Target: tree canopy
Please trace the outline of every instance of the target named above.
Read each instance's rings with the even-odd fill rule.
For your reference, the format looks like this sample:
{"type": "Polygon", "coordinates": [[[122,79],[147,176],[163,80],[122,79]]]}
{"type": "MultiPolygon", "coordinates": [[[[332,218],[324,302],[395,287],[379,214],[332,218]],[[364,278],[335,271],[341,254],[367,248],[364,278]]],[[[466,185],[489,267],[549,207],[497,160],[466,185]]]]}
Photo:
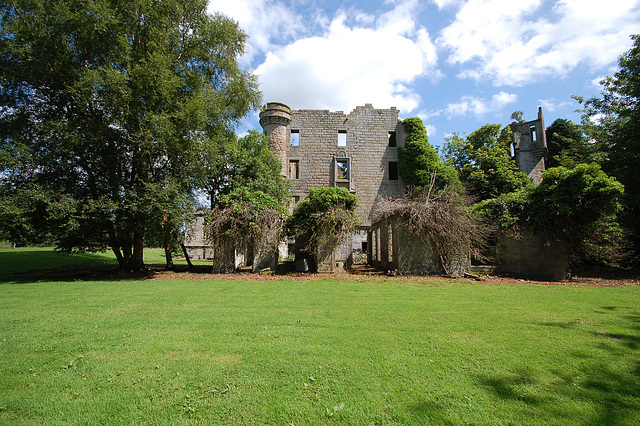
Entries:
{"type": "Polygon", "coordinates": [[[417,117],[410,117],[402,121],[406,133],[405,146],[398,150],[399,163],[398,168],[403,180],[406,185],[419,191],[423,190],[440,191],[448,186],[459,187],[460,184],[455,170],[441,161],[436,151],[429,143],[426,129],[421,119],[417,117]]]}
{"type": "Polygon", "coordinates": [[[502,129],[500,124],[487,124],[473,132],[465,138],[455,134],[448,138],[443,149],[443,155],[446,161],[458,170],[460,178],[470,194],[479,200],[490,199],[531,185],[531,181],[524,172],[519,171],[510,153],[511,131],[509,127],[502,129]]]}
{"type": "Polygon", "coordinates": [[[4,193],[19,197],[25,190],[47,195],[40,210],[31,206],[31,213],[40,215],[62,250],[101,249],[110,245],[122,267],[136,269],[144,268],[142,257],[145,235],[159,228],[175,227],[193,204],[199,151],[206,147],[218,144],[222,135],[227,135],[244,115],[260,103],[255,77],[239,68],[237,58],[243,51],[246,37],[235,22],[220,15],[209,16],[206,12],[207,2],[202,0],[179,0],[125,2],[116,0],[42,1],[32,0],[2,0],[0,44],[0,157],[3,161],[1,178],[4,193]]]}
{"type": "Polygon", "coordinates": [[[587,135],[599,144],[604,156],[602,163],[603,168],[608,174],[616,177],[625,186],[623,221],[635,245],[635,252],[640,254],[640,174],[637,169],[640,162],[640,35],[631,35],[633,46],[618,59],[619,70],[602,81],[603,89],[600,96],[587,100],[583,112],[583,128],[587,135]]]}

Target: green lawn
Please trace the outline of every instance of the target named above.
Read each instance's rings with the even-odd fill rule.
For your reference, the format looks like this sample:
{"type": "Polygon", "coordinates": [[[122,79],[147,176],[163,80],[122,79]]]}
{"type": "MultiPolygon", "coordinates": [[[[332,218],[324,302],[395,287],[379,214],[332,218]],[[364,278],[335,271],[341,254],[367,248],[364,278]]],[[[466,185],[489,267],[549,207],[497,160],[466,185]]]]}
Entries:
{"type": "MultiPolygon", "coordinates": [[[[467,282],[350,278],[305,281],[147,280],[49,282],[44,275],[35,280],[14,279],[5,271],[29,263],[24,256],[39,257],[39,252],[0,250],[0,349],[0,424],[334,424],[560,424],[565,425],[640,424],[640,287],[634,286],[608,288],[530,285],[491,285],[467,282]]],[[[66,256],[66,266],[79,262],[110,262],[110,256],[66,256]]],[[[44,269],[59,265],[55,259],[38,263],[44,269]]]]}

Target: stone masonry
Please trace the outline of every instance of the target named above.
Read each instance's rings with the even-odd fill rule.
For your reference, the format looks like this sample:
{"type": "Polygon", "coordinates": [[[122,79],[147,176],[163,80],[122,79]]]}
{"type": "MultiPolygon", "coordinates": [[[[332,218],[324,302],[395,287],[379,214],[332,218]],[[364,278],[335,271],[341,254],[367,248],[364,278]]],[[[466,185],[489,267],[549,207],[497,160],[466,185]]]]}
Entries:
{"type": "Polygon", "coordinates": [[[519,170],[527,174],[535,186],[541,182],[541,175],[545,168],[544,158],[548,151],[544,121],[541,107],[538,112],[538,117],[536,120],[519,123],[512,123],[510,126],[513,133],[513,144],[515,160],[519,170]]]}
{"type": "Polygon", "coordinates": [[[357,196],[360,204],[357,211],[366,226],[370,225],[370,215],[376,198],[380,196],[402,196],[405,189],[397,171],[398,149],[404,142],[404,133],[396,108],[376,109],[370,104],[359,106],[349,114],[324,110],[290,110],[286,105],[279,103],[268,103],[260,115],[260,123],[270,140],[270,147],[283,163],[283,174],[293,183],[291,194],[295,203],[307,196],[310,188],[321,186],[329,187],[342,186],[357,196]],[[284,144],[282,136],[286,133],[284,144]]]}

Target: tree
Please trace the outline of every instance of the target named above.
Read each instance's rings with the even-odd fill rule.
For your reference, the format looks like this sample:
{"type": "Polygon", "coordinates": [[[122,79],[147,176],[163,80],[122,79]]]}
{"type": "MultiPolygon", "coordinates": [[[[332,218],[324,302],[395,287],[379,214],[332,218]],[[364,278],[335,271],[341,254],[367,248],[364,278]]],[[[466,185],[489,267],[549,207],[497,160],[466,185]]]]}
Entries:
{"type": "Polygon", "coordinates": [[[561,165],[571,168],[578,164],[596,162],[600,163],[602,159],[599,153],[597,144],[589,141],[584,135],[580,126],[568,120],[559,118],[554,121],[546,130],[546,136],[548,147],[548,154],[545,160],[546,166],[548,168],[556,167],[561,165]]]}
{"type": "Polygon", "coordinates": [[[259,191],[263,192],[279,202],[283,203],[289,199],[289,183],[281,174],[281,163],[268,146],[268,137],[257,131],[253,130],[237,140],[232,134],[225,142],[216,145],[217,151],[211,157],[215,161],[202,163],[206,165],[206,170],[200,175],[205,180],[204,185],[211,198],[211,209],[215,206],[217,197],[228,194],[239,188],[245,188],[251,191],[259,191]]]}
{"type": "Polygon", "coordinates": [[[419,192],[425,189],[432,191],[442,191],[446,186],[459,187],[460,183],[455,169],[443,163],[437,153],[429,143],[426,129],[421,119],[416,117],[409,117],[402,122],[406,135],[404,148],[400,148],[398,153],[399,159],[398,168],[404,182],[407,186],[415,188],[419,192]]]}
{"type": "Polygon", "coordinates": [[[204,0],[144,0],[134,3],[115,0],[75,1],[2,0],[0,47],[0,98],[2,102],[0,118],[0,153],[21,152],[28,163],[3,166],[2,185],[12,191],[29,186],[45,193],[55,194],[44,211],[47,220],[57,219],[64,232],[52,228],[61,249],[99,249],[110,246],[123,268],[142,269],[145,234],[163,225],[175,227],[190,202],[164,203],[168,197],[192,200],[200,149],[218,144],[217,135],[229,133],[241,117],[260,103],[255,77],[239,68],[236,60],[243,50],[246,37],[234,22],[220,15],[208,16],[204,0]],[[56,200],[66,201],[58,214],[56,200]]]}
{"type": "Polygon", "coordinates": [[[616,177],[626,187],[623,202],[624,208],[622,220],[635,246],[635,252],[640,254],[640,174],[637,169],[640,159],[640,35],[631,35],[633,46],[618,59],[619,70],[602,81],[603,89],[600,96],[587,100],[583,112],[583,127],[588,136],[602,145],[604,153],[603,168],[608,174],[616,177]]]}
{"type": "Polygon", "coordinates": [[[476,130],[463,139],[459,135],[455,134],[448,138],[443,149],[443,154],[446,161],[457,169],[461,180],[466,187],[469,194],[480,200],[490,199],[531,185],[529,178],[519,170],[510,154],[511,132],[509,126],[502,129],[499,124],[487,124],[476,130]]]}

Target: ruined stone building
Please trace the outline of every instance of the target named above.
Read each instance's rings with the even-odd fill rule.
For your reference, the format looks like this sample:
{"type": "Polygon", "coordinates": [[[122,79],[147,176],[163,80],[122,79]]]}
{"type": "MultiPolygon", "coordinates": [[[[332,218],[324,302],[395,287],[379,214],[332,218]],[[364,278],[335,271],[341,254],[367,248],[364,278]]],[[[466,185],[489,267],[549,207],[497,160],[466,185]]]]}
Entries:
{"type": "MultiPolygon", "coordinates": [[[[357,196],[359,201],[358,214],[363,221],[363,225],[354,236],[350,246],[354,253],[367,253],[367,231],[371,224],[370,216],[377,196],[396,197],[404,194],[404,186],[398,171],[398,148],[404,145],[404,133],[396,108],[376,109],[370,104],[358,107],[348,114],[323,110],[292,110],[282,103],[267,103],[260,115],[260,123],[269,139],[269,147],[282,162],[282,174],[292,182],[291,194],[294,204],[307,196],[310,189],[320,186],[331,187],[344,187],[357,196]]],[[[329,269],[344,262],[349,255],[348,245],[329,262],[334,266],[324,265],[329,269]]]]}
{"type": "Polygon", "coordinates": [[[292,182],[291,194],[295,203],[308,195],[309,189],[320,186],[331,187],[344,187],[357,196],[360,204],[357,211],[366,226],[370,225],[370,214],[376,198],[380,196],[401,196],[404,192],[404,186],[398,172],[398,148],[404,145],[404,134],[396,108],[376,109],[370,104],[358,107],[349,114],[324,110],[292,110],[282,103],[267,103],[260,115],[260,123],[269,139],[269,147],[282,162],[282,174],[292,182]]]}
{"type": "MultiPolygon", "coordinates": [[[[363,223],[351,240],[334,251],[324,265],[316,265],[319,271],[330,272],[342,267],[349,257],[355,254],[365,255],[370,262],[381,267],[402,269],[406,273],[440,273],[436,255],[419,236],[412,235],[401,222],[392,220],[375,224],[371,222],[373,208],[377,197],[398,197],[404,195],[404,185],[398,171],[398,149],[404,147],[405,133],[396,108],[378,109],[369,104],[357,107],[349,113],[320,110],[293,110],[283,103],[272,102],[265,105],[260,114],[260,124],[268,138],[269,147],[282,163],[281,174],[292,182],[291,195],[294,204],[306,197],[310,189],[320,186],[345,188],[358,197],[359,205],[357,212],[363,223]]],[[[540,107],[536,120],[511,124],[513,155],[519,169],[527,174],[535,185],[540,182],[547,148],[543,115],[540,107]]],[[[194,253],[208,253],[202,239],[194,238],[194,253]]],[[[453,269],[462,270],[470,266],[470,260],[461,258],[453,269]]]]}
{"type": "Polygon", "coordinates": [[[541,175],[545,168],[544,158],[548,153],[548,147],[546,139],[546,132],[542,110],[540,107],[538,113],[538,117],[536,120],[518,123],[512,123],[510,126],[513,133],[513,153],[518,169],[527,174],[535,186],[541,182],[541,175]]]}

